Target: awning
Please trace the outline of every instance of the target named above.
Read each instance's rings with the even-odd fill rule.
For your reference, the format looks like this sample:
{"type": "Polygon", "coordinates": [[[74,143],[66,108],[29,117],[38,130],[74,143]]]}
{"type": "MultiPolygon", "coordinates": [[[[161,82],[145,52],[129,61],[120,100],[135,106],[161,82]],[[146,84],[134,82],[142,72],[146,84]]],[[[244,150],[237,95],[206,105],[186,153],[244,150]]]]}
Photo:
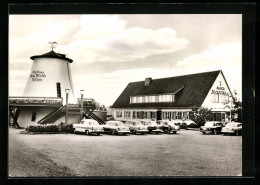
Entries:
{"type": "Polygon", "coordinates": [[[221,109],[212,109],[211,112],[230,112],[230,109],[228,108],[221,108],[223,109],[219,108],[221,109]]]}

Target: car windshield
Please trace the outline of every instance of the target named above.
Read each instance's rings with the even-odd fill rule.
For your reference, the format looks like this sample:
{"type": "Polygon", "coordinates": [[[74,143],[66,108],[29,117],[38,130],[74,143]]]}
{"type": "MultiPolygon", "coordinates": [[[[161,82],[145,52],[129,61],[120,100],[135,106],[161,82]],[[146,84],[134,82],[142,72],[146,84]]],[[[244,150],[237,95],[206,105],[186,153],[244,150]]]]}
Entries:
{"type": "Polygon", "coordinates": [[[215,124],[212,122],[206,122],[204,126],[209,127],[211,127],[215,124]]]}
{"type": "Polygon", "coordinates": [[[142,121],[143,125],[151,125],[151,121],[142,121]]]}
{"type": "Polygon", "coordinates": [[[139,121],[135,121],[134,123],[133,121],[133,125],[141,125],[143,124],[139,121]]]}
{"type": "Polygon", "coordinates": [[[89,121],[89,125],[99,125],[99,123],[95,121],[91,121],[90,123],[89,121]]]}
{"type": "Polygon", "coordinates": [[[228,127],[237,127],[237,123],[229,123],[225,126],[228,127]]]}
{"type": "Polygon", "coordinates": [[[124,123],[120,122],[116,122],[116,126],[124,126],[124,123]]]}

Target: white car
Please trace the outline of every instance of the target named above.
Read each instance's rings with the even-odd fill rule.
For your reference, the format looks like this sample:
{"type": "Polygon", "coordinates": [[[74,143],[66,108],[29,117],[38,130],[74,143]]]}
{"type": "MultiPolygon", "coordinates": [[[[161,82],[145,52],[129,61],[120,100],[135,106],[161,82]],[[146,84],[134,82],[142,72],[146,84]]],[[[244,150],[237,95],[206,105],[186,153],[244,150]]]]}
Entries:
{"type": "Polygon", "coordinates": [[[230,122],[226,124],[226,126],[221,129],[221,133],[226,134],[230,134],[241,135],[242,133],[242,123],[238,122],[230,122]]]}
{"type": "Polygon", "coordinates": [[[123,122],[119,121],[107,121],[105,126],[104,124],[104,130],[105,132],[109,132],[113,135],[117,134],[121,134],[125,135],[129,133],[130,133],[130,131],[129,127],[125,126],[125,124],[123,122]]]}
{"type": "Polygon", "coordinates": [[[151,133],[157,133],[155,134],[161,133],[163,132],[162,127],[162,126],[155,121],[153,120],[141,120],[142,124],[146,126],[147,126],[148,132],[151,133]]]}
{"type": "Polygon", "coordinates": [[[83,132],[87,134],[88,135],[93,133],[99,135],[104,132],[104,129],[102,125],[98,125],[100,124],[95,120],[91,119],[82,119],[80,123],[76,124],[73,124],[73,127],[74,133],[79,132],[83,132]]]}
{"type": "Polygon", "coordinates": [[[127,120],[125,123],[125,125],[129,127],[130,128],[130,132],[134,134],[141,133],[139,134],[143,134],[148,133],[148,129],[147,126],[144,125],[140,122],[142,121],[136,120],[127,120]]]}

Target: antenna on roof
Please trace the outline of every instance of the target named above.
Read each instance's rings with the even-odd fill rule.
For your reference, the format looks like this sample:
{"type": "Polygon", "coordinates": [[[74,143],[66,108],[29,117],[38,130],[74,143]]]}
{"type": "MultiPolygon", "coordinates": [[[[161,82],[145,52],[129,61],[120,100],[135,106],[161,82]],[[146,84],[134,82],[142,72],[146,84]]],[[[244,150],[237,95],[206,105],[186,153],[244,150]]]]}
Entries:
{"type": "Polygon", "coordinates": [[[47,43],[52,45],[50,46],[53,52],[53,48],[55,48],[54,44],[57,44],[57,42],[49,42],[47,43]]]}

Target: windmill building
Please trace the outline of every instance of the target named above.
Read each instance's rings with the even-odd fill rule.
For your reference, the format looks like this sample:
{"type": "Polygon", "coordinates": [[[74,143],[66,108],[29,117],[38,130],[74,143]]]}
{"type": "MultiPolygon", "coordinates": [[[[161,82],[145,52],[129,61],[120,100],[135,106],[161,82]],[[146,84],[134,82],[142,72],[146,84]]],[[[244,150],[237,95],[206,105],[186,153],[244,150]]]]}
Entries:
{"type": "MultiPolygon", "coordinates": [[[[22,97],[9,97],[9,104],[10,110],[9,112],[14,120],[22,127],[29,125],[34,125],[48,123],[58,123],[63,122],[74,123],[78,123],[82,117],[82,111],[79,99],[74,96],[74,90],[70,66],[73,62],[73,60],[66,57],[66,55],[54,52],[52,47],[51,51],[41,55],[37,55],[30,57],[33,62],[24,92],[22,97]],[[65,114],[68,115],[66,120],[65,114]],[[66,104],[70,104],[69,108],[66,104]],[[15,108],[15,116],[13,113],[15,108]]],[[[93,99],[84,99],[84,101],[90,101],[93,99]]]]}

